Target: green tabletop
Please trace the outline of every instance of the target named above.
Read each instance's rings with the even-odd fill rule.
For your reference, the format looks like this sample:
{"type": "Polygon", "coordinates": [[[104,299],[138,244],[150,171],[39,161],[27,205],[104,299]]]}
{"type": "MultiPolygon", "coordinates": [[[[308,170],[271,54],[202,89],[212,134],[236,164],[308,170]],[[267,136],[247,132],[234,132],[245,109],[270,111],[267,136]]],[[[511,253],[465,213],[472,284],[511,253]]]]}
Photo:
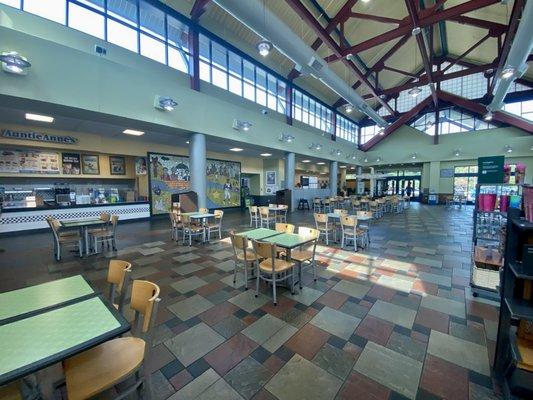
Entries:
{"type": "Polygon", "coordinates": [[[284,233],[275,236],[269,237],[264,239],[265,242],[273,243],[280,247],[288,249],[292,249],[299,246],[313,241],[315,239],[310,236],[288,233],[284,233]]]}
{"type": "Polygon", "coordinates": [[[127,331],[130,327],[128,322],[114,309],[106,304],[101,297],[94,297],[83,301],[0,326],[0,381],[1,385],[72,356],[78,353],[119,335],[127,331]]]}
{"type": "Polygon", "coordinates": [[[94,290],[81,275],[57,280],[0,294],[0,321],[18,316],[24,314],[51,307],[88,295],[94,294],[94,290]]]}
{"type": "Polygon", "coordinates": [[[90,219],[82,219],[74,220],[60,221],[62,226],[66,228],[80,227],[84,226],[97,225],[108,223],[105,221],[99,218],[92,218],[90,219]]]}
{"type": "Polygon", "coordinates": [[[191,218],[205,218],[214,217],[215,215],[216,214],[209,213],[191,212],[187,213],[183,213],[180,215],[188,216],[191,218]]]}
{"type": "Polygon", "coordinates": [[[263,240],[263,239],[277,235],[280,235],[280,233],[274,230],[263,228],[256,228],[258,229],[254,229],[236,234],[240,236],[245,236],[249,239],[254,240],[263,240]]]}

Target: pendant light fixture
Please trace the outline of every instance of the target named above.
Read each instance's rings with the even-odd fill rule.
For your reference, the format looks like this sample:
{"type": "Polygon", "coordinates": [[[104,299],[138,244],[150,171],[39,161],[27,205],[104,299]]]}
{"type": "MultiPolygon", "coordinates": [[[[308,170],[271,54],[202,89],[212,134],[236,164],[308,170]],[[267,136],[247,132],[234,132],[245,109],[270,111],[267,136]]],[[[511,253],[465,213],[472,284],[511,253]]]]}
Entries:
{"type": "MultiPolygon", "coordinates": [[[[264,39],[257,43],[256,47],[259,54],[263,57],[267,57],[272,49],[273,47],[272,43],[269,41],[265,39],[264,39]]],[[[264,25],[264,30],[266,30],[266,7],[265,0],[263,0],[264,25]]]]}

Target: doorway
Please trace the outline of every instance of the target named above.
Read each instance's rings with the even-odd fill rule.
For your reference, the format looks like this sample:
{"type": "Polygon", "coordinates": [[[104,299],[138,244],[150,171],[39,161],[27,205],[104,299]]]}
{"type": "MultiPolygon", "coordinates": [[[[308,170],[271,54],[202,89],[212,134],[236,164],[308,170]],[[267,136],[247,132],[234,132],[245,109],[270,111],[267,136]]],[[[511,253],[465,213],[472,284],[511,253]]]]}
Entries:
{"type": "Polygon", "coordinates": [[[397,176],[395,177],[387,177],[386,182],[386,194],[391,195],[399,195],[403,196],[407,194],[407,188],[410,187],[411,189],[411,201],[420,201],[421,176],[397,176]]]}

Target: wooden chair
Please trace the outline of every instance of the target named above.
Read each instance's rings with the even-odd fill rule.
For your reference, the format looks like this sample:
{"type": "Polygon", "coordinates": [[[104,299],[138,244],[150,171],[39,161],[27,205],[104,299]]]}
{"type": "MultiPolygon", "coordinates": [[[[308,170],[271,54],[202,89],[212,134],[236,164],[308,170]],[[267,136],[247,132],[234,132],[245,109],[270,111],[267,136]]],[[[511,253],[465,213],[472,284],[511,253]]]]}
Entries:
{"type": "Polygon", "coordinates": [[[119,216],[115,215],[111,217],[111,224],[108,230],[97,231],[90,233],[91,239],[92,237],[93,246],[95,253],[98,253],[98,243],[101,242],[103,247],[105,241],[107,245],[108,250],[111,242],[113,252],[117,250],[116,243],[116,231],[118,223],[119,216]]]}
{"type": "Polygon", "coordinates": [[[108,213],[102,212],[99,217],[101,220],[105,222],[105,224],[103,224],[95,228],[89,229],[88,230],[89,236],[93,233],[98,232],[105,231],[109,229],[109,225],[111,221],[111,215],[108,213]]]}
{"type": "Polygon", "coordinates": [[[275,223],[275,218],[274,216],[270,214],[269,207],[259,207],[260,223],[260,225],[263,229],[263,227],[270,228],[270,224],[275,223]]]}
{"type": "Polygon", "coordinates": [[[135,391],[144,390],[151,398],[151,388],[150,371],[145,368],[145,362],[152,347],[151,332],[156,318],[160,291],[159,287],[151,282],[140,280],[133,281],[130,307],[135,311],[132,332],[136,336],[113,339],[68,359],[63,362],[67,392],[69,400],[85,400],[132,378],[134,383],[119,394],[119,398],[124,398],[135,391]]]}
{"type": "Polygon", "coordinates": [[[379,203],[376,201],[370,201],[369,204],[369,210],[373,215],[376,218],[380,218],[380,210],[379,203]]]}
{"type": "MultiPolygon", "coordinates": [[[[371,219],[368,220],[364,221],[362,221],[358,220],[358,227],[364,231],[365,233],[366,238],[365,243],[370,243],[370,231],[371,219]]],[[[365,218],[369,217],[371,218],[373,217],[372,212],[368,211],[358,211],[356,215],[357,218],[363,217],[365,218]]]]}
{"type": "Polygon", "coordinates": [[[257,260],[257,256],[253,250],[249,249],[249,244],[248,240],[245,236],[235,235],[234,231],[230,231],[230,237],[234,253],[234,272],[233,283],[236,284],[237,270],[239,265],[243,267],[244,273],[245,290],[249,289],[248,288],[248,271],[250,265],[252,268],[252,275],[253,273],[253,268],[257,260]]]}
{"type": "Polygon", "coordinates": [[[287,222],[287,218],[288,206],[286,205],[279,205],[277,206],[281,208],[276,214],[276,221],[285,223],[287,222]]]}
{"type": "Polygon", "coordinates": [[[61,232],[61,223],[57,219],[51,218],[47,218],[47,221],[52,231],[54,239],[54,255],[56,260],[59,261],[61,260],[61,250],[62,246],[78,246],[78,248],[80,259],[83,255],[83,239],[78,232],[71,233],[65,234],[65,232],[61,232]]]}
{"type": "Polygon", "coordinates": [[[328,198],[324,200],[323,205],[323,211],[324,213],[328,213],[331,212],[332,209],[331,200],[332,199],[328,198]]]}
{"type": "Polygon", "coordinates": [[[275,223],[275,230],[280,233],[294,233],[295,227],[294,225],[285,223],[281,223],[277,222],[279,223],[275,223]]]}
{"type": "Polygon", "coordinates": [[[312,266],[313,270],[313,278],[315,282],[317,279],[315,254],[316,256],[316,248],[320,232],[316,229],[305,227],[298,227],[298,234],[308,237],[312,237],[313,241],[305,248],[301,246],[291,252],[291,260],[296,261],[298,266],[299,280],[299,288],[302,289],[302,269],[307,266],[312,266]],[[308,247],[311,246],[311,249],[308,247]]]}
{"type": "Polygon", "coordinates": [[[361,204],[359,200],[354,199],[353,198],[351,203],[353,212],[357,212],[357,211],[361,210],[361,204]]]}
{"type": "Polygon", "coordinates": [[[325,242],[327,246],[329,243],[329,234],[332,233],[334,234],[334,229],[333,225],[329,224],[329,222],[327,214],[314,213],[314,217],[316,228],[320,233],[320,235],[324,235],[325,237],[325,242]]]}
{"type": "Polygon", "coordinates": [[[318,213],[320,213],[322,210],[322,202],[320,198],[315,198],[313,201],[313,212],[318,213]]]}
{"type": "Polygon", "coordinates": [[[253,226],[255,222],[255,228],[258,228],[258,226],[260,222],[260,218],[259,211],[257,206],[249,206],[250,222],[250,227],[254,227],[253,226]]]}
{"type": "Polygon", "coordinates": [[[209,213],[209,209],[207,208],[202,208],[204,207],[200,208],[199,209],[199,213],[204,214],[205,214],[209,213]]]}
{"type": "Polygon", "coordinates": [[[357,227],[358,222],[356,217],[347,215],[341,217],[341,228],[342,232],[341,239],[341,248],[345,248],[347,242],[352,240],[354,247],[354,251],[357,251],[357,245],[358,239],[363,247],[363,243],[366,233],[363,229],[357,227]]]}
{"type": "Polygon", "coordinates": [[[192,221],[190,216],[182,214],[183,232],[183,244],[185,244],[186,235],[188,236],[189,246],[193,245],[192,244],[192,236],[202,236],[202,242],[205,238],[205,227],[202,225],[192,221]]]}
{"type": "Polygon", "coordinates": [[[20,381],[16,381],[11,383],[4,386],[0,387],[0,399],[5,400],[23,400],[22,394],[21,391],[21,383],[20,381]]]}
{"type": "Polygon", "coordinates": [[[124,302],[126,297],[131,276],[131,272],[132,266],[130,262],[119,260],[110,260],[108,270],[107,281],[110,285],[109,300],[118,311],[122,313],[124,302]],[[118,302],[115,300],[118,293],[118,302]]]}
{"type": "Polygon", "coordinates": [[[183,235],[183,224],[181,220],[181,214],[182,213],[173,211],[169,213],[169,215],[171,223],[171,236],[172,240],[178,241],[179,239],[179,232],[181,231],[183,235]]]}
{"type": "Polygon", "coordinates": [[[255,297],[258,297],[259,291],[259,285],[260,279],[272,283],[273,297],[273,302],[275,306],[277,305],[276,284],[278,275],[283,274],[283,280],[290,278],[291,280],[291,293],[294,294],[294,271],[295,263],[276,257],[276,245],[269,243],[253,240],[253,247],[257,259],[263,261],[257,261],[257,265],[256,292],[255,297]]]}
{"type": "Polygon", "coordinates": [[[222,237],[222,221],[224,213],[224,211],[220,210],[216,210],[212,213],[214,213],[214,222],[208,222],[205,226],[207,233],[207,241],[209,241],[211,237],[211,231],[213,230],[218,231],[220,240],[222,237]]]}

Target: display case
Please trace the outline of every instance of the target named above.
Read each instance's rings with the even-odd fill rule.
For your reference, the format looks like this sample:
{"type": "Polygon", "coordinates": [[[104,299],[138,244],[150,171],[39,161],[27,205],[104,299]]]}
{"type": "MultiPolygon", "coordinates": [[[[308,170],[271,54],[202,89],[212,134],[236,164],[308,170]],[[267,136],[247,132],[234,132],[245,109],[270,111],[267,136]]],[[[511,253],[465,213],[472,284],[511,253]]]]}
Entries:
{"type": "Polygon", "coordinates": [[[512,184],[478,184],[476,187],[475,206],[473,214],[473,234],[472,263],[470,283],[474,297],[480,294],[490,298],[498,299],[498,288],[500,284],[500,271],[504,264],[503,254],[505,246],[507,215],[507,209],[512,205],[520,208],[520,186],[512,184]]]}

